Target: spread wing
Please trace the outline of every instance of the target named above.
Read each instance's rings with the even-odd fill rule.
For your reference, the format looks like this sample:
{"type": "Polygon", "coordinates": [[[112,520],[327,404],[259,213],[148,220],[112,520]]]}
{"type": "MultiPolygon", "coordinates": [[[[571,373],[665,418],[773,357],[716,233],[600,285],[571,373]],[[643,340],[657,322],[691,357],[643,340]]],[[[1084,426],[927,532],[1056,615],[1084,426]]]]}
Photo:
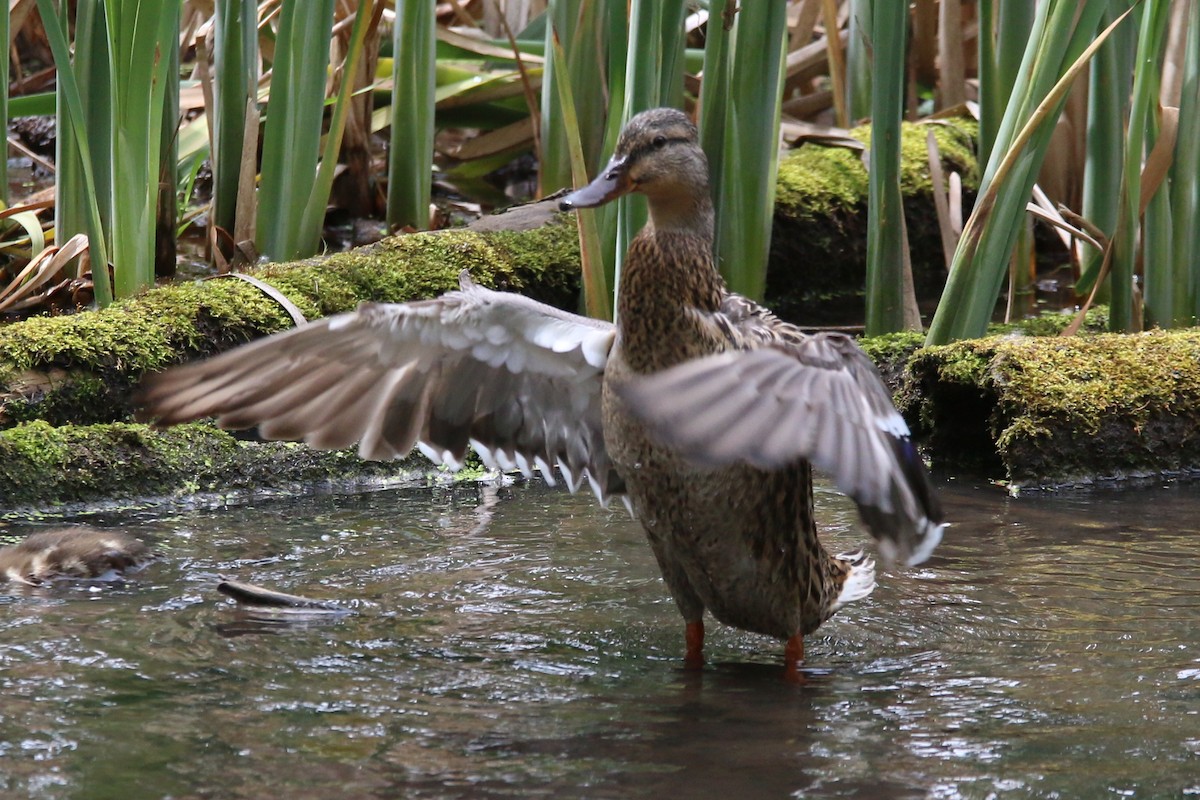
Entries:
{"type": "Polygon", "coordinates": [[[939,541],[943,531],[942,514],[923,463],[909,437],[909,431],[873,364],[849,337],[838,334],[803,335],[789,330],[786,342],[777,336],[771,344],[697,359],[635,381],[622,389],[622,396],[665,444],[676,448],[698,463],[715,467],[740,460],[770,471],[802,458],[833,478],[838,487],[857,503],[862,518],[879,542],[884,556],[914,564],[925,560],[939,541]]]}
{"type": "Polygon", "coordinates": [[[199,362],[146,377],[136,399],[139,419],[169,425],[211,416],[224,428],[256,427],[266,439],[300,439],[321,450],[357,446],[362,458],[381,460],[404,456],[416,445],[435,461],[457,467],[471,444],[488,466],[517,467],[529,476],[535,467],[553,484],[553,466],[560,466],[572,490],[586,477],[602,501],[624,490],[604,447],[600,413],[602,376],[616,331],[611,324],[563,312],[518,295],[492,291],[473,284],[464,270],[460,290],[432,300],[401,304],[364,303],[354,312],[322,319],[199,362]]]}

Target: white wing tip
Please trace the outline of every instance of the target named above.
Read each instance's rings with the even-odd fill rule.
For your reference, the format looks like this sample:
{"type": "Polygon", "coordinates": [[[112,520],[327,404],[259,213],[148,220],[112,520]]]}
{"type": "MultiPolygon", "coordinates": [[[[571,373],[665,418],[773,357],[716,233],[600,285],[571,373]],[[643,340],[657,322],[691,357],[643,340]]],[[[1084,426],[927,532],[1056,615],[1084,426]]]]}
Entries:
{"type": "Polygon", "coordinates": [[[877,425],[879,429],[896,437],[902,439],[908,439],[911,435],[910,430],[902,415],[897,411],[893,410],[891,413],[877,418],[877,425]]]}
{"type": "Polygon", "coordinates": [[[567,487],[572,495],[576,493],[580,487],[583,480],[583,474],[575,475],[563,459],[560,456],[557,460],[558,467],[564,478],[567,487]]]}
{"type": "Polygon", "coordinates": [[[445,467],[452,472],[457,472],[462,469],[463,464],[450,450],[438,450],[434,446],[422,441],[418,441],[416,445],[417,449],[427,458],[436,465],[445,467]]]}
{"type": "Polygon", "coordinates": [[[475,451],[486,468],[492,470],[499,471],[499,466],[492,450],[486,446],[474,439],[470,439],[469,442],[471,446],[475,451]]]}
{"type": "Polygon", "coordinates": [[[917,526],[922,535],[918,542],[918,546],[909,556],[905,563],[909,566],[916,566],[926,561],[941,541],[948,523],[934,523],[926,518],[921,518],[917,526]]]}
{"type": "Polygon", "coordinates": [[[590,487],[598,500],[605,506],[607,501],[600,483],[594,478],[589,470],[585,470],[584,474],[586,475],[590,487]]]}
{"type": "Polygon", "coordinates": [[[603,370],[606,364],[615,339],[615,329],[606,329],[597,331],[589,332],[581,337],[578,345],[584,361],[591,367],[597,370],[603,370]]]}
{"type": "Polygon", "coordinates": [[[513,454],[516,467],[521,473],[524,478],[529,481],[533,476],[533,471],[529,462],[523,453],[517,451],[513,454]]]}
{"type": "Polygon", "coordinates": [[[557,485],[557,480],[554,473],[554,469],[540,456],[535,456],[534,463],[537,470],[541,475],[547,485],[553,487],[557,485]]]}
{"type": "Polygon", "coordinates": [[[440,465],[441,463],[440,453],[423,441],[418,441],[416,446],[421,453],[428,459],[435,464],[440,465]]]}

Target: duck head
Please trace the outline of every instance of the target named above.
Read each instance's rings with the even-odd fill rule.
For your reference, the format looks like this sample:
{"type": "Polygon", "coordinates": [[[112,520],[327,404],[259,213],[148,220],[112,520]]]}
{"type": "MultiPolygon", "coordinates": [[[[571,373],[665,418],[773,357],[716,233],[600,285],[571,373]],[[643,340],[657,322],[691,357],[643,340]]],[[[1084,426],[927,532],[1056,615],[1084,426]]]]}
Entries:
{"type": "Polygon", "coordinates": [[[707,159],[699,144],[696,127],[683,112],[668,107],[643,111],[633,117],[621,132],[614,154],[597,178],[588,185],[571,193],[560,201],[559,208],[563,211],[597,207],[633,191],[645,195],[649,201],[650,213],[656,227],[691,227],[698,223],[711,226],[711,200],[709,192],[707,159]]]}

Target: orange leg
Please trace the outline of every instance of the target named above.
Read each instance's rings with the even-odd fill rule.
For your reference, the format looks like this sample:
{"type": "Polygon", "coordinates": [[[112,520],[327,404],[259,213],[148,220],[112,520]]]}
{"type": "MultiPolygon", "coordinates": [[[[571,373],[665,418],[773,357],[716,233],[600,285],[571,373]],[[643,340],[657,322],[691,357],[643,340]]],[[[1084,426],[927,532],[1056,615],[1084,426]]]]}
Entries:
{"type": "Polygon", "coordinates": [[[686,623],[685,633],[686,651],[684,661],[685,667],[689,669],[700,669],[704,663],[703,647],[704,643],[704,625],[702,620],[686,623]]]}
{"type": "Polygon", "coordinates": [[[784,677],[785,681],[793,683],[804,683],[804,678],[798,666],[804,661],[804,646],[803,635],[796,634],[788,639],[785,648],[785,670],[784,677]]]}

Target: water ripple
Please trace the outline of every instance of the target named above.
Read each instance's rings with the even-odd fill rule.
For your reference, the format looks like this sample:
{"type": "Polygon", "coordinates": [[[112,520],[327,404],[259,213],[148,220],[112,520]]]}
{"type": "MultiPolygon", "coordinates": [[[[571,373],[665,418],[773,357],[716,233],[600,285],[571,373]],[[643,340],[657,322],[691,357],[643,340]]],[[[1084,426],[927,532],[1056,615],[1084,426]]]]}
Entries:
{"type": "MultiPolygon", "coordinates": [[[[259,507],[99,520],[156,539],[169,557],[125,587],[86,592],[68,586],[0,598],[0,796],[71,797],[136,776],[140,792],[155,796],[306,797],[687,797],[1002,798],[1196,795],[1200,746],[1200,571],[1194,567],[1198,490],[1011,499],[993,490],[947,490],[943,497],[952,526],[935,556],[916,570],[881,570],[875,594],[843,610],[807,642],[806,684],[797,688],[780,681],[780,643],[710,624],[707,669],[681,670],[682,626],[636,523],[580,498],[534,486],[486,491],[468,487],[264,503],[259,507]],[[212,590],[217,574],[228,574],[281,589],[354,603],[360,614],[334,620],[250,625],[212,590]]],[[[820,486],[816,497],[831,549],[855,547],[864,540],[852,503],[820,486]]]]}

